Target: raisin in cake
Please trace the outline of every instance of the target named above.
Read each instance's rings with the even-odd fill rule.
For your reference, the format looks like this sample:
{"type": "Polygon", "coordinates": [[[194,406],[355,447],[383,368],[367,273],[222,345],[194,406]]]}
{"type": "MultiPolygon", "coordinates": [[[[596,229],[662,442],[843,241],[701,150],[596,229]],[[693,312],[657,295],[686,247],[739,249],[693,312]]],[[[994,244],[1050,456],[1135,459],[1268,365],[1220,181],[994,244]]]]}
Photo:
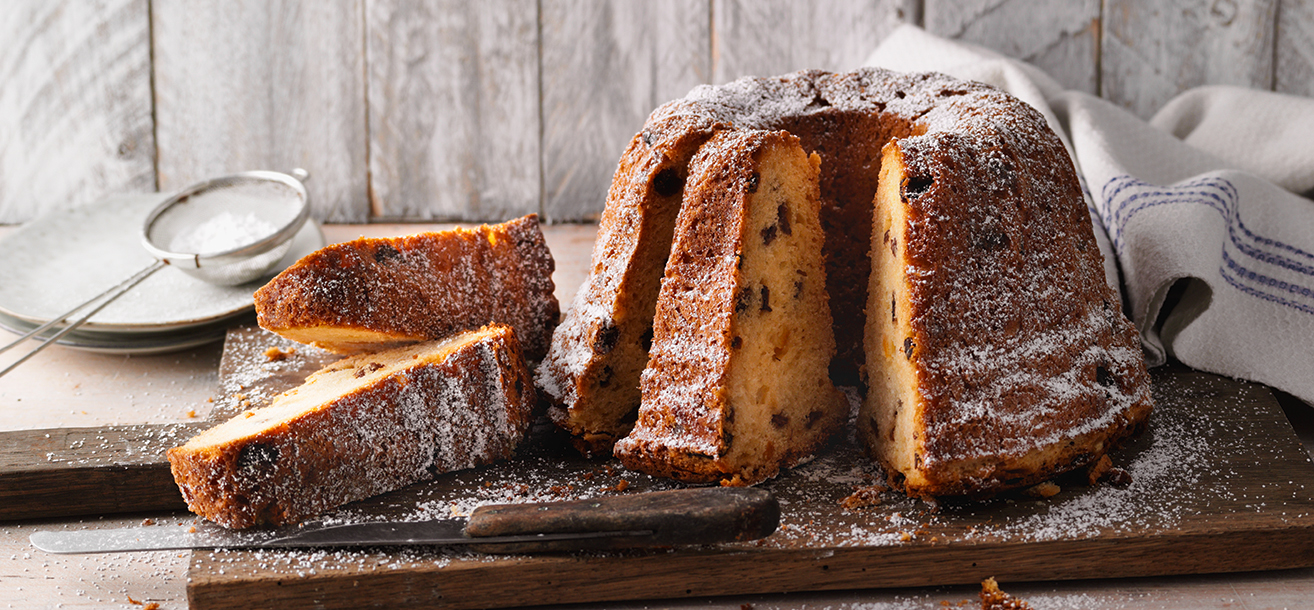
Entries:
{"type": "Polygon", "coordinates": [[[831,382],[827,368],[835,351],[821,255],[823,239],[818,220],[818,156],[808,156],[792,134],[764,131],[722,131],[705,143],[689,164],[689,182],[656,307],[652,352],[641,381],[642,400],[635,429],[615,445],[615,453],[628,468],[692,482],[719,482],[736,485],[757,483],[810,455],[838,428],[848,414],[847,402],[831,382]]]}
{"type": "Polygon", "coordinates": [[[495,322],[512,326],[531,361],[543,358],[560,313],[551,276],[555,266],[534,214],[504,223],[392,238],[363,238],[328,246],[301,259],[254,294],[259,325],[290,339],[344,354],[374,351],[408,343],[440,338],[495,322]]]}
{"type": "Polygon", "coordinates": [[[311,375],[303,385],[280,395],[267,406],[247,412],[202,433],[167,453],[174,476],[191,511],[231,528],[295,523],[340,505],[399,488],[436,473],[470,468],[509,457],[528,430],[536,397],[514,332],[507,326],[493,325],[447,338],[342,359],[311,375]]]}

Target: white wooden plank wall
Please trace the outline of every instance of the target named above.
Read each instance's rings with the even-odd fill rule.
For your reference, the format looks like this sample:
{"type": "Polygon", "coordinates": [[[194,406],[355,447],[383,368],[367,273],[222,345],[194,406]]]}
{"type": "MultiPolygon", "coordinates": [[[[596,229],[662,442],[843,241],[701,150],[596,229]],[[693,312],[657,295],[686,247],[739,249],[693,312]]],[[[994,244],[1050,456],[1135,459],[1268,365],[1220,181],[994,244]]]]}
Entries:
{"type": "Polygon", "coordinates": [[[1278,8],[1275,60],[1274,91],[1314,97],[1314,3],[1310,0],[1281,0],[1278,8]]]}
{"type": "Polygon", "coordinates": [[[539,194],[541,189],[538,34],[538,3],[524,0],[482,0],[478,2],[409,0],[366,0],[371,205],[374,216],[381,219],[466,219],[497,220],[539,211],[539,194]]]}
{"type": "Polygon", "coordinates": [[[32,0],[5,4],[0,13],[0,223],[23,222],[43,210],[81,203],[104,193],[155,190],[155,145],[152,130],[150,35],[147,0],[108,0],[96,2],[32,0]]]}
{"type": "Polygon", "coordinates": [[[307,186],[317,218],[340,222],[369,220],[366,192],[366,122],[363,42],[364,20],[362,0],[326,3],[313,0],[226,0],[222,2],[154,1],[152,5],[154,52],[155,129],[158,152],[158,183],[160,190],[175,190],[216,175],[252,169],[290,170],[301,166],[312,173],[307,186]]]}
{"type": "Polygon", "coordinates": [[[709,82],[711,71],[709,0],[677,0],[673,1],[627,0],[600,2],[593,0],[542,0],[543,211],[546,217],[572,219],[596,217],[601,211],[600,200],[610,182],[619,155],[656,105],[683,96],[696,85],[709,82]]]}
{"type": "Polygon", "coordinates": [[[1265,89],[1272,89],[1274,66],[1275,17],[1278,0],[1180,0],[1150,3],[1143,0],[1105,0],[1101,72],[1102,96],[1147,117],[1182,90],[1205,84],[1224,84],[1265,89]]]}
{"type": "Polygon", "coordinates": [[[748,74],[775,74],[806,68],[841,70],[856,67],[887,33],[904,21],[1037,64],[1068,87],[1099,94],[1144,117],[1189,87],[1218,82],[1314,96],[1314,3],[1307,0],[564,0],[338,0],[15,0],[0,15],[0,223],[22,223],[46,209],[88,201],[107,193],[178,188],[197,179],[245,169],[306,167],[317,219],[338,222],[414,220],[497,220],[535,211],[556,222],[596,219],[620,152],[652,109],[702,83],[723,83],[748,74]]]}
{"type": "Polygon", "coordinates": [[[804,69],[846,70],[858,67],[880,41],[902,21],[915,21],[917,3],[897,0],[816,0],[809,2],[785,0],[714,0],[712,15],[713,43],[713,83],[722,84],[746,75],[772,75],[804,69]]]}
{"type": "Polygon", "coordinates": [[[961,40],[996,50],[1008,56],[1022,59],[1043,69],[1066,87],[1094,94],[1098,92],[1100,0],[925,0],[923,28],[929,32],[948,38],[961,40]]]}

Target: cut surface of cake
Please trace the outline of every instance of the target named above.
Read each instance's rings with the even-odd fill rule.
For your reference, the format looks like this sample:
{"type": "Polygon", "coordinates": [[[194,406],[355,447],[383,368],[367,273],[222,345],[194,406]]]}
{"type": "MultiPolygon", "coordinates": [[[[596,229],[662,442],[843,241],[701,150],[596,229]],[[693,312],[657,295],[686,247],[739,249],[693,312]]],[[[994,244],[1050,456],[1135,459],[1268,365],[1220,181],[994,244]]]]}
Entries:
{"type": "Polygon", "coordinates": [[[443,339],[345,358],[312,374],[304,384],[273,399],[268,406],[249,411],[204,432],[167,452],[174,477],[191,511],[230,528],[296,523],[343,504],[393,490],[438,473],[470,468],[510,457],[527,432],[536,398],[515,333],[508,326],[494,325],[443,339]]]}
{"type": "Polygon", "coordinates": [[[259,325],[290,339],[345,354],[375,351],[403,344],[441,338],[492,323],[505,323],[515,330],[528,358],[538,360],[545,354],[560,313],[551,276],[555,266],[534,214],[497,225],[426,233],[396,238],[363,238],[329,246],[302,258],[254,294],[259,325]]]}
{"type": "Polygon", "coordinates": [[[642,133],[635,135],[621,158],[600,223],[588,277],[554,334],[550,351],[536,372],[536,380],[551,405],[549,414],[557,424],[571,433],[575,447],[586,455],[611,455],[613,443],[631,430],[640,400],[639,376],[647,361],[652,339],[652,321],[659,285],[670,249],[676,216],[679,210],[690,158],[713,133],[711,122],[678,118],[668,121],[650,121],[642,133]]]}
{"type": "Polygon", "coordinates": [[[1119,296],[1104,280],[1101,256],[1073,167],[1059,141],[1037,116],[998,114],[975,120],[978,130],[957,127],[982,105],[966,95],[933,109],[920,119],[930,132],[887,144],[875,203],[865,350],[869,389],[857,422],[866,447],[911,495],[977,495],[1039,483],[1058,473],[1095,461],[1145,424],[1152,406],[1149,381],[1135,329],[1121,313],[1119,296]]]}
{"type": "Polygon", "coordinates": [[[724,131],[711,138],[689,163],[689,182],[656,307],[653,344],[641,381],[642,401],[634,430],[615,445],[615,454],[628,468],[691,482],[719,482],[732,485],[755,484],[813,454],[848,416],[847,402],[830,380],[828,369],[834,350],[822,254],[823,236],[818,222],[818,156],[805,154],[796,137],[780,131],[724,131]]]}

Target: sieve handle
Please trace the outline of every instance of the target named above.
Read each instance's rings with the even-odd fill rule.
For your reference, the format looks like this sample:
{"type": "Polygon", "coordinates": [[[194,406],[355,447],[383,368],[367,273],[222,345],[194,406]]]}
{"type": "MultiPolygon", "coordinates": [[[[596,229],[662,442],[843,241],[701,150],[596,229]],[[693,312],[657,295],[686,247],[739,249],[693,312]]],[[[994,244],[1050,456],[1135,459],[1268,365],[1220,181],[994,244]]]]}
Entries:
{"type": "Polygon", "coordinates": [[[108,305],[166,265],[166,261],[156,260],[150,265],[114,286],[69,310],[1,348],[0,354],[63,322],[75,313],[100,299],[104,299],[101,303],[80,318],[70,323],[52,336],[42,339],[43,343],[0,371],[0,376],[3,376],[18,366],[84,323],[108,305]]]}

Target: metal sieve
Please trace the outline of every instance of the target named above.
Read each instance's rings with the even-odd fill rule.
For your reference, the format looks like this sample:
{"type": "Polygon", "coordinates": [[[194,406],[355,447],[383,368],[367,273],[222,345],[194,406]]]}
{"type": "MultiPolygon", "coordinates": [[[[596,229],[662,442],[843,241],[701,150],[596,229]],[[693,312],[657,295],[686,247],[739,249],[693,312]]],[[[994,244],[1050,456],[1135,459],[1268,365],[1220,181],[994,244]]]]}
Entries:
{"type": "Polygon", "coordinates": [[[190,186],[168,198],[148,215],[141,230],[142,246],[157,259],[150,265],[105,291],[69,310],[0,349],[2,353],[31,338],[42,340],[41,344],[0,372],[2,376],[82,324],[116,299],[168,264],[206,282],[228,286],[246,283],[265,275],[290,249],[293,238],[309,217],[309,199],[303,183],[309,176],[304,169],[295,169],[289,174],[267,171],[251,171],[216,178],[190,186]],[[42,333],[63,323],[75,314],[94,304],[94,308],[48,337],[39,337],[42,333]]]}
{"type": "Polygon", "coordinates": [[[291,240],[309,216],[308,196],[301,181],[309,178],[305,170],[293,170],[293,175],[264,171],[247,172],[221,177],[190,186],[164,202],[149,214],[142,229],[142,242],[145,249],[158,259],[202,280],[221,285],[237,285],[259,278],[283,257],[291,246],[291,240]]]}

